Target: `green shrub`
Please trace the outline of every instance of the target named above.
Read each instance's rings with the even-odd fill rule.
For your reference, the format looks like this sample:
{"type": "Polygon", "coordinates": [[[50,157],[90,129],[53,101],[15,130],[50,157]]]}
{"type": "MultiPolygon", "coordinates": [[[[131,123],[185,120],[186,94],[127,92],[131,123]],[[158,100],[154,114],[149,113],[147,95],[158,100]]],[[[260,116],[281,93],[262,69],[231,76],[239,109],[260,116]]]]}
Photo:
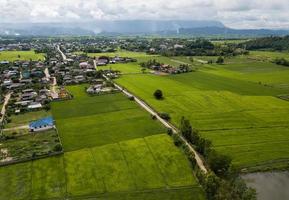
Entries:
{"type": "Polygon", "coordinates": [[[153,94],[155,98],[159,100],[162,99],[163,99],[163,95],[162,91],[158,89],[158,90],[155,91],[154,94],[153,94]]]}
{"type": "Polygon", "coordinates": [[[59,152],[62,151],[62,147],[61,144],[56,144],[53,149],[55,152],[59,152]]]}

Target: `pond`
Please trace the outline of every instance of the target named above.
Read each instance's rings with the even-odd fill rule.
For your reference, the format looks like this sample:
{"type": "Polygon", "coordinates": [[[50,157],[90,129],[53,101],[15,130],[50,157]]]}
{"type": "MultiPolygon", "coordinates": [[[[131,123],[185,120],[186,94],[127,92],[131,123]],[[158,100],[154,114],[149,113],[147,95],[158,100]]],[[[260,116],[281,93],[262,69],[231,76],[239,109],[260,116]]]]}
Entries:
{"type": "Polygon", "coordinates": [[[242,176],[246,182],[248,186],[252,187],[252,188],[256,189],[257,193],[258,200],[289,200],[289,172],[267,172],[265,173],[255,173],[247,174],[242,176]]]}

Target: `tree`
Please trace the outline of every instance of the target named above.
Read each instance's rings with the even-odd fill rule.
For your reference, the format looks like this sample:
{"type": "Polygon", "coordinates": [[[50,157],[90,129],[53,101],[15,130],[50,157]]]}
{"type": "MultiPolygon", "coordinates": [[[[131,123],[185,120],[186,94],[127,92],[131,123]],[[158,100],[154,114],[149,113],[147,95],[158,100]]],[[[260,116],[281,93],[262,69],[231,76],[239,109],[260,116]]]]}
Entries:
{"type": "Polygon", "coordinates": [[[224,62],[224,58],[220,56],[219,56],[216,62],[218,64],[223,64],[224,62]]]}
{"type": "Polygon", "coordinates": [[[153,94],[155,98],[159,100],[162,99],[163,99],[163,94],[161,90],[157,89],[154,93],[155,94],[153,94]]]}
{"type": "Polygon", "coordinates": [[[225,155],[220,154],[213,150],[211,150],[210,154],[209,152],[208,161],[209,165],[213,171],[214,171],[216,175],[221,176],[226,176],[229,171],[231,164],[231,158],[225,155]]]}
{"type": "Polygon", "coordinates": [[[188,120],[183,117],[181,119],[180,130],[181,134],[188,140],[192,139],[191,138],[192,132],[192,128],[190,124],[189,120],[188,120]]]}

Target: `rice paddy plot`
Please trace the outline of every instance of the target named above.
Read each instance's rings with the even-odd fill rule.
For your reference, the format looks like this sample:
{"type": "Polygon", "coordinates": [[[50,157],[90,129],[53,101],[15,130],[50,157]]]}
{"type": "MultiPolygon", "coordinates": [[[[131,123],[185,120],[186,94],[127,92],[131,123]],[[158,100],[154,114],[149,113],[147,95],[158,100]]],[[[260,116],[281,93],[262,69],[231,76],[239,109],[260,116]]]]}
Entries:
{"type": "Polygon", "coordinates": [[[36,53],[32,50],[30,51],[1,51],[0,54],[0,61],[3,60],[11,61],[12,62],[16,60],[27,61],[34,60],[32,61],[44,60],[44,54],[40,53],[36,53]]]}

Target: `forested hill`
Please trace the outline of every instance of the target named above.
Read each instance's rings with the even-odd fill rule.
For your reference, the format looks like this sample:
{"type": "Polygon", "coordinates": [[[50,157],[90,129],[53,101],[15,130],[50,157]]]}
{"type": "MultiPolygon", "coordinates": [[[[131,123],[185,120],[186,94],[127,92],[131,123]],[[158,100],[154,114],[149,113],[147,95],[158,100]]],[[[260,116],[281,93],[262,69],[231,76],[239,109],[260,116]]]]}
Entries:
{"type": "Polygon", "coordinates": [[[277,50],[289,50],[289,34],[288,36],[282,37],[268,37],[260,38],[253,40],[248,41],[241,44],[240,45],[248,50],[268,49],[277,50]]]}
{"type": "Polygon", "coordinates": [[[203,35],[210,36],[215,36],[234,37],[256,37],[277,36],[284,36],[289,34],[289,30],[282,30],[262,29],[234,29],[226,27],[215,27],[211,26],[213,27],[207,27],[187,28],[180,28],[179,30],[179,34],[185,35],[196,36],[205,36],[203,35]]]}

